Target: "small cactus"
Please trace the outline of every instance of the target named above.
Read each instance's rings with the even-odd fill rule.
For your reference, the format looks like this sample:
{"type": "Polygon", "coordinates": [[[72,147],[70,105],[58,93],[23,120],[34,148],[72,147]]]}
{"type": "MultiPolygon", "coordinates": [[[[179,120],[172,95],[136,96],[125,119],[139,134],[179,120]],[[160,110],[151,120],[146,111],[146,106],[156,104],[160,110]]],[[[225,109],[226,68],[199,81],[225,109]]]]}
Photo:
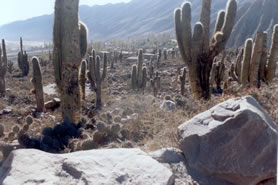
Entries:
{"type": "Polygon", "coordinates": [[[131,83],[132,85],[132,89],[135,90],[137,89],[137,67],[138,66],[134,65],[132,67],[132,78],[131,83]]]}
{"type": "Polygon", "coordinates": [[[153,95],[156,97],[160,88],[160,77],[158,72],[156,72],[156,74],[154,78],[155,79],[151,79],[151,85],[153,89],[153,95]]]}
{"type": "Polygon", "coordinates": [[[102,83],[106,77],[107,69],[107,55],[105,52],[104,56],[104,60],[102,73],[101,75],[100,58],[99,56],[96,57],[96,61],[93,57],[94,56],[90,56],[89,63],[90,68],[91,66],[90,72],[91,78],[90,82],[91,81],[93,88],[96,93],[96,108],[100,108],[102,105],[101,93],[102,83]]]}
{"type": "Polygon", "coordinates": [[[32,82],[34,86],[36,99],[37,107],[37,111],[42,112],[44,111],[44,97],[42,81],[42,77],[41,70],[39,62],[39,59],[37,57],[33,57],[32,59],[33,71],[33,75],[32,82]]]}
{"type": "Polygon", "coordinates": [[[5,40],[3,38],[2,41],[2,50],[0,46],[0,96],[6,95],[5,94],[6,89],[5,82],[5,77],[7,70],[7,57],[5,44],[5,40]],[[2,53],[3,51],[3,55],[2,57],[2,53]]]}
{"type": "Polygon", "coordinates": [[[28,125],[31,125],[33,122],[33,118],[31,116],[27,116],[25,121],[26,121],[27,126],[28,125]]]}
{"type": "Polygon", "coordinates": [[[29,73],[29,67],[28,56],[26,52],[27,51],[23,51],[23,42],[21,37],[20,39],[20,52],[18,54],[18,67],[19,67],[21,71],[23,76],[27,76],[29,73]]]}
{"type": "Polygon", "coordinates": [[[83,60],[81,63],[79,71],[79,81],[81,92],[81,99],[84,100],[85,100],[85,95],[86,79],[86,73],[87,65],[86,60],[83,60]]]}
{"type": "Polygon", "coordinates": [[[0,126],[0,138],[4,136],[4,131],[5,129],[3,125],[1,123],[0,126]]]}
{"type": "Polygon", "coordinates": [[[182,73],[183,74],[179,76],[180,83],[181,87],[181,95],[184,95],[185,93],[185,89],[186,75],[186,68],[184,68],[182,73]]]}

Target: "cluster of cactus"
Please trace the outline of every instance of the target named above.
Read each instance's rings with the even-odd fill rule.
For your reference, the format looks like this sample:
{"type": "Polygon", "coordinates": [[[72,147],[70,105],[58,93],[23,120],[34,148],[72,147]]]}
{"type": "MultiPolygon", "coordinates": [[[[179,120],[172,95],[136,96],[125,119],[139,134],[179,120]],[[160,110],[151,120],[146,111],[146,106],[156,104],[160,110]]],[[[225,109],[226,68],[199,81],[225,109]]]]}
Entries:
{"type": "Polygon", "coordinates": [[[216,86],[216,87],[218,90],[221,89],[221,85],[224,80],[225,70],[225,64],[226,52],[224,51],[222,55],[222,57],[220,61],[216,62],[214,62],[212,68],[210,78],[211,78],[210,81],[213,87],[213,82],[215,82],[216,86]]]}
{"type": "Polygon", "coordinates": [[[55,4],[54,27],[54,31],[53,42],[54,46],[53,51],[53,61],[55,76],[56,83],[59,89],[61,97],[62,112],[62,116],[65,123],[78,123],[80,120],[81,109],[81,105],[80,88],[78,79],[79,71],[79,67],[82,60],[86,54],[87,50],[87,29],[85,25],[79,21],[78,13],[79,7],[79,0],[66,1],[56,0],[55,4]]]}
{"type": "Polygon", "coordinates": [[[182,73],[179,77],[181,89],[181,95],[184,95],[185,93],[185,89],[186,75],[186,68],[183,68],[183,72],[182,73]]]}
{"type": "Polygon", "coordinates": [[[5,40],[3,38],[2,41],[2,50],[0,46],[0,96],[4,96],[5,94],[6,89],[5,82],[5,77],[7,70],[7,57],[5,44],[5,40]],[[3,57],[2,55],[3,52],[3,57]]]}
{"type": "Polygon", "coordinates": [[[144,89],[146,87],[147,79],[147,69],[145,64],[143,64],[143,51],[141,48],[138,52],[138,56],[137,65],[133,65],[132,68],[132,79],[131,83],[132,87],[133,90],[144,89]]]}
{"type": "Polygon", "coordinates": [[[29,73],[29,67],[28,56],[26,52],[27,51],[23,51],[23,42],[21,37],[20,39],[20,52],[18,54],[18,66],[20,69],[22,73],[22,76],[27,76],[29,73]]]}
{"type": "Polygon", "coordinates": [[[158,71],[156,71],[156,73],[153,79],[150,79],[150,83],[153,90],[153,93],[154,97],[157,97],[158,92],[160,88],[160,76],[158,71]]]}
{"type": "Polygon", "coordinates": [[[269,52],[267,46],[267,32],[257,32],[256,38],[254,44],[253,43],[252,39],[247,39],[245,43],[244,54],[242,62],[240,82],[244,88],[249,84],[250,87],[255,87],[259,88],[262,81],[268,84],[272,82],[275,76],[276,69],[277,65],[278,49],[278,24],[274,26],[273,31],[272,42],[271,47],[269,52]]]}
{"type": "Polygon", "coordinates": [[[101,94],[102,83],[106,77],[107,69],[107,55],[105,52],[104,55],[103,62],[104,60],[102,73],[101,75],[100,58],[99,56],[96,56],[96,53],[94,49],[92,52],[92,56],[89,57],[89,62],[87,76],[91,84],[91,88],[96,92],[96,109],[101,108],[102,104],[101,94]]]}
{"type": "Polygon", "coordinates": [[[44,110],[44,95],[42,81],[42,77],[41,70],[39,62],[39,59],[37,57],[33,57],[32,59],[33,73],[33,78],[31,80],[32,84],[33,82],[35,97],[36,97],[37,111],[39,112],[43,112],[44,110]]]}
{"type": "Polygon", "coordinates": [[[192,35],[191,22],[191,5],[189,2],[185,2],[182,7],[175,10],[175,26],[176,36],[180,52],[183,60],[188,67],[189,73],[189,80],[192,92],[194,96],[198,99],[202,98],[205,99],[209,99],[211,94],[210,89],[210,73],[214,59],[221,51],[223,51],[232,31],[235,22],[237,9],[237,4],[236,0],[229,0],[227,4],[226,12],[222,11],[219,12],[214,31],[212,35],[212,38],[210,42],[210,22],[211,4],[211,0],[203,0],[200,18],[200,22],[196,23],[192,35]]]}

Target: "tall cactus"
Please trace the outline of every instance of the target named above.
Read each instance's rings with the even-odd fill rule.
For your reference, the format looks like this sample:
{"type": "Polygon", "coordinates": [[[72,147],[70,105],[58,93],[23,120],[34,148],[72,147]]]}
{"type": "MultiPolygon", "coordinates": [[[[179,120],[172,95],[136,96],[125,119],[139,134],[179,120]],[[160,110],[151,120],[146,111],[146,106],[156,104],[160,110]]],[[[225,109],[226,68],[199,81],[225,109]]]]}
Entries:
{"type": "Polygon", "coordinates": [[[277,66],[278,48],[278,24],[276,24],[273,29],[272,44],[271,43],[270,55],[267,68],[266,79],[267,83],[271,83],[275,76],[275,74],[277,66]]]}
{"type": "Polygon", "coordinates": [[[141,48],[138,52],[137,68],[137,87],[140,88],[142,87],[143,75],[143,59],[144,61],[143,56],[143,51],[141,48]]]}
{"type": "Polygon", "coordinates": [[[202,7],[200,19],[200,22],[196,23],[192,35],[191,24],[191,6],[189,2],[185,2],[182,7],[175,10],[175,26],[176,36],[179,47],[183,61],[187,64],[189,71],[189,80],[192,91],[195,97],[199,99],[201,98],[208,99],[210,98],[210,73],[214,59],[221,51],[225,49],[225,46],[229,38],[233,28],[236,16],[237,8],[237,4],[236,0],[230,0],[227,4],[226,12],[219,12],[213,36],[210,42],[209,35],[211,0],[202,0],[202,7]]]}
{"type": "Polygon", "coordinates": [[[32,60],[33,72],[33,76],[32,80],[31,80],[34,86],[36,99],[37,109],[37,111],[42,112],[44,111],[44,97],[42,81],[42,76],[40,67],[39,60],[37,57],[33,57],[32,60]]]}
{"type": "Polygon", "coordinates": [[[249,73],[249,69],[250,63],[252,52],[253,41],[252,39],[248,39],[247,41],[246,39],[245,45],[243,59],[241,71],[241,76],[240,74],[241,79],[242,80],[240,80],[243,87],[246,87],[248,83],[249,73]]]}
{"type": "Polygon", "coordinates": [[[86,60],[82,60],[79,71],[79,81],[81,92],[81,99],[84,100],[85,100],[86,94],[85,95],[86,81],[86,73],[87,65],[86,60]]]}
{"type": "Polygon", "coordinates": [[[5,44],[5,40],[3,38],[2,41],[2,50],[0,46],[0,96],[4,96],[5,94],[6,89],[5,82],[5,77],[7,70],[7,57],[5,44]],[[3,57],[2,55],[3,52],[3,57]]]}
{"type": "Polygon", "coordinates": [[[89,62],[90,62],[89,66],[91,66],[91,83],[93,83],[92,88],[93,86],[93,89],[96,93],[96,108],[101,108],[102,104],[101,93],[102,83],[106,77],[107,69],[107,55],[105,52],[104,57],[104,61],[102,73],[101,75],[100,58],[98,55],[95,60],[91,55],[90,58],[89,62]]]}
{"type": "Polygon", "coordinates": [[[55,5],[54,32],[53,41],[54,45],[53,54],[53,60],[55,75],[56,82],[61,94],[62,115],[64,122],[71,123],[78,123],[80,119],[81,105],[80,91],[78,79],[79,66],[82,59],[85,55],[87,50],[87,30],[84,24],[80,23],[78,15],[79,4],[79,0],[73,0],[69,1],[65,0],[56,0],[55,5]]]}
{"type": "Polygon", "coordinates": [[[21,37],[20,38],[20,52],[18,54],[18,66],[22,72],[23,77],[24,76],[27,76],[29,73],[29,67],[28,56],[26,52],[27,51],[23,51],[23,41],[21,37]]]}

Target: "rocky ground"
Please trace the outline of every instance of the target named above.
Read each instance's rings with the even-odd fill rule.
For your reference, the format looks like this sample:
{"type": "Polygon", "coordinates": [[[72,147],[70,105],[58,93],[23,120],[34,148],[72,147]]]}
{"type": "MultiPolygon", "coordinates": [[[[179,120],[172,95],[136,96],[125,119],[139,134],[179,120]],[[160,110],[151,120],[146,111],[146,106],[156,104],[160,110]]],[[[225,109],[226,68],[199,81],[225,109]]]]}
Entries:
{"type": "MultiPolygon", "coordinates": [[[[213,95],[210,101],[197,101],[193,99],[187,80],[186,85],[185,97],[180,95],[180,86],[177,71],[184,66],[181,60],[169,58],[168,60],[162,60],[160,67],[158,68],[161,78],[161,87],[157,97],[154,97],[149,81],[145,90],[136,92],[131,89],[131,67],[134,62],[129,62],[125,61],[115,63],[115,69],[108,68],[107,77],[103,84],[102,97],[103,105],[102,109],[94,112],[95,93],[89,89],[89,83],[87,84],[86,93],[86,99],[82,104],[82,120],[76,128],[70,138],[62,137],[58,130],[64,127],[69,133],[73,127],[66,125],[58,125],[61,121],[60,108],[49,110],[39,115],[35,110],[35,96],[29,91],[33,88],[30,79],[32,75],[32,69],[28,77],[16,77],[17,70],[6,76],[6,81],[7,91],[6,96],[0,99],[0,123],[5,127],[4,136],[0,138],[0,142],[2,145],[11,143],[17,140],[17,135],[13,133],[16,125],[21,129],[26,123],[27,117],[31,116],[33,120],[27,132],[28,138],[30,145],[25,147],[37,148],[37,142],[43,142],[49,144],[45,147],[40,149],[56,153],[63,153],[96,148],[130,148],[139,147],[144,151],[148,152],[167,147],[178,147],[176,134],[178,126],[199,113],[207,110],[217,104],[232,97],[244,96],[249,94],[256,98],[276,123],[278,123],[278,79],[276,78],[273,84],[268,86],[263,84],[262,89],[242,89],[235,81],[231,86],[229,94],[219,95],[213,95]],[[57,137],[50,139],[49,135],[57,137]],[[66,147],[61,145],[66,143],[66,147]]],[[[45,101],[51,101],[55,98],[60,98],[55,84],[52,65],[49,61],[46,66],[42,66],[43,81],[45,97],[45,101]]]]}

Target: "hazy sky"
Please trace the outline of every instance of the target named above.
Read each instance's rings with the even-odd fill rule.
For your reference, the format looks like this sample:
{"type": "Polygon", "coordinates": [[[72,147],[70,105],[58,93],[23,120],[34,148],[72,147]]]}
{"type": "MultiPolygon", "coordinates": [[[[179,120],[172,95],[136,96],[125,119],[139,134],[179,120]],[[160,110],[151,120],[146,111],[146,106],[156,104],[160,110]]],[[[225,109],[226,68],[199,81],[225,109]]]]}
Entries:
{"type": "MultiPolygon", "coordinates": [[[[54,1],[56,0],[1,0],[0,13],[0,25],[4,24],[18,20],[22,20],[41,15],[53,13],[54,9],[54,1]]],[[[101,5],[109,3],[129,2],[131,0],[80,0],[80,5],[90,5],[88,6],[97,5],[101,5]]]]}

